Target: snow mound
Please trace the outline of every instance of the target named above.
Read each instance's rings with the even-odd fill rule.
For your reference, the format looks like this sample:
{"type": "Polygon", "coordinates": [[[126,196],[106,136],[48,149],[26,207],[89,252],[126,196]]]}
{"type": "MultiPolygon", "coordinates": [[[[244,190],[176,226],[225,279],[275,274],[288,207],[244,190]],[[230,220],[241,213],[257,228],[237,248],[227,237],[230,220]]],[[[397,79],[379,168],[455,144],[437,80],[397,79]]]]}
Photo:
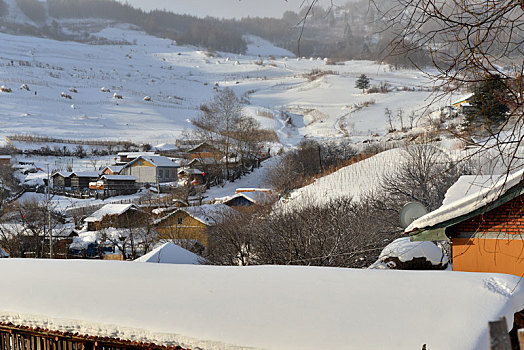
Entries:
{"type": "Polygon", "coordinates": [[[175,264],[192,264],[199,265],[203,259],[197,255],[171,242],[168,242],[161,245],[154,249],[150,252],[139,258],[134,260],[136,262],[160,263],[175,264]]]}
{"type": "Polygon", "coordinates": [[[398,239],[397,239],[384,248],[381,253],[378,260],[389,266],[388,260],[392,258],[396,258],[401,262],[407,262],[417,258],[422,258],[434,265],[444,265],[448,263],[448,257],[439,247],[432,242],[427,241],[419,242],[411,242],[409,237],[403,237],[398,239]]]}

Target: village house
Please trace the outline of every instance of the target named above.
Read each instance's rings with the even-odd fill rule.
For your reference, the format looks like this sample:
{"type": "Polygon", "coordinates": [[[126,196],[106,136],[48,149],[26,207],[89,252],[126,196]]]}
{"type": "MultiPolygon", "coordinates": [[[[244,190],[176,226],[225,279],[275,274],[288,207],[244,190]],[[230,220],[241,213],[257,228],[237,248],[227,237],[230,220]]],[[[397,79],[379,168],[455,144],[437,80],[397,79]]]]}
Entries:
{"type": "Polygon", "coordinates": [[[508,176],[464,176],[447,191],[445,200],[442,206],[436,210],[427,214],[416,220],[407,227],[406,232],[410,234],[412,241],[450,241],[453,267],[453,271],[486,272],[506,273],[520,276],[524,276],[524,186],[523,177],[524,171],[521,170],[508,176]]]}
{"type": "Polygon", "coordinates": [[[248,188],[242,189],[238,188],[233,196],[222,198],[218,198],[217,201],[234,208],[241,207],[250,207],[254,205],[262,206],[273,203],[276,199],[276,197],[271,190],[254,188],[246,189],[248,188]]]}
{"type": "Polygon", "coordinates": [[[135,159],[124,166],[120,172],[121,175],[131,175],[136,177],[139,184],[154,184],[161,183],[176,182],[178,179],[177,171],[180,166],[180,164],[171,160],[172,159],[162,156],[140,156],[135,159]]]}
{"type": "Polygon", "coordinates": [[[472,110],[472,106],[470,102],[472,98],[474,95],[474,93],[470,93],[468,94],[463,96],[452,102],[452,107],[462,113],[467,113],[472,110]]]}
{"type": "Polygon", "coordinates": [[[188,240],[197,241],[206,249],[209,245],[209,234],[206,230],[210,227],[221,223],[229,217],[235,215],[236,211],[223,204],[207,204],[205,205],[180,208],[169,214],[153,222],[158,234],[158,239],[182,240],[180,241],[188,240]]]}
{"type": "Polygon", "coordinates": [[[83,220],[87,225],[88,231],[97,231],[102,229],[111,227],[120,228],[128,228],[138,223],[143,219],[143,215],[141,215],[137,206],[133,204],[107,204],[83,220]]]}
{"type": "Polygon", "coordinates": [[[136,182],[137,178],[132,175],[102,175],[99,180],[95,182],[91,182],[89,186],[90,190],[94,190],[100,195],[104,198],[112,196],[125,195],[133,194],[137,192],[137,186],[136,182]]]}
{"type": "Polygon", "coordinates": [[[105,175],[119,175],[123,167],[123,165],[111,165],[106,167],[102,170],[102,174],[105,175]]]}
{"type": "Polygon", "coordinates": [[[61,172],[57,172],[52,175],[52,179],[53,189],[63,190],[72,188],[71,187],[71,178],[72,172],[60,171],[61,172]]]}
{"type": "Polygon", "coordinates": [[[96,172],[73,172],[70,176],[71,185],[71,189],[79,191],[84,190],[88,190],[89,188],[89,183],[97,180],[99,176],[100,175],[96,172]]]}
{"type": "Polygon", "coordinates": [[[188,150],[187,154],[190,160],[197,159],[206,162],[216,162],[221,160],[225,155],[215,147],[205,142],[203,142],[198,145],[188,150]]]}
{"type": "Polygon", "coordinates": [[[11,163],[11,155],[0,155],[0,165],[10,165],[11,163]]]}

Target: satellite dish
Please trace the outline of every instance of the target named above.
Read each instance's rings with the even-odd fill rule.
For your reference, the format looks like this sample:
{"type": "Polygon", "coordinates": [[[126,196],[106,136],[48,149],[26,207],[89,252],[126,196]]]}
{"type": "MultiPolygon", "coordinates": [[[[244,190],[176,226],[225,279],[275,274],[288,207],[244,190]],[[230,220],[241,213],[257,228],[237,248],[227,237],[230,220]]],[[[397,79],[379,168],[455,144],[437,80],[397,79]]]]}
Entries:
{"type": "Polygon", "coordinates": [[[404,229],[408,227],[412,222],[428,213],[428,212],[424,205],[419,202],[409,202],[403,207],[400,213],[400,224],[404,229]]]}

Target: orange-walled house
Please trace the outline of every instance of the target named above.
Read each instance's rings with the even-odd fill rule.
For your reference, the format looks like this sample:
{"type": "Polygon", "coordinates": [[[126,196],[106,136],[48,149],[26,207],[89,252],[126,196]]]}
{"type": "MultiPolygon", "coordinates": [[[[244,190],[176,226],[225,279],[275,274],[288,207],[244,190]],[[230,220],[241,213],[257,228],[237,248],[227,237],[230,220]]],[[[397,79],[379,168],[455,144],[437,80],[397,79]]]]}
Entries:
{"type": "Polygon", "coordinates": [[[506,273],[524,277],[524,171],[519,171],[508,176],[502,175],[497,177],[489,176],[464,176],[446,192],[446,199],[441,207],[414,221],[405,231],[410,234],[412,241],[436,241],[447,240],[451,242],[451,250],[453,271],[485,272],[506,273]]]}
{"type": "Polygon", "coordinates": [[[236,213],[233,209],[223,204],[207,204],[202,206],[186,207],[180,208],[162,218],[156,220],[154,224],[158,234],[158,239],[163,239],[179,241],[196,241],[206,249],[209,245],[209,234],[207,229],[212,226],[222,223],[236,213]]]}

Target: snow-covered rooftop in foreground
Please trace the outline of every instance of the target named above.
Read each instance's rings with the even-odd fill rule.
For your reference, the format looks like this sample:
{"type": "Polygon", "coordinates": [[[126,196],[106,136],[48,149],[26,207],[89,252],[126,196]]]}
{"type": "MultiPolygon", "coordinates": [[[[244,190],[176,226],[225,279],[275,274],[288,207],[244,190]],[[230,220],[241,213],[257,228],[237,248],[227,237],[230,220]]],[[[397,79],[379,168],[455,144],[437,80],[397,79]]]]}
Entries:
{"type": "Polygon", "coordinates": [[[250,347],[258,349],[420,349],[424,343],[431,349],[489,349],[487,321],[498,319],[502,315],[512,321],[514,312],[524,308],[524,285],[512,275],[450,272],[424,272],[277,266],[243,267],[228,267],[158,264],[141,264],[111,261],[0,259],[0,267],[4,281],[9,281],[9,288],[0,288],[0,321],[11,321],[28,325],[137,340],[148,340],[164,344],[180,343],[184,347],[208,349],[238,349],[250,347]]]}
{"type": "Polygon", "coordinates": [[[171,242],[167,242],[157,247],[150,252],[133,261],[139,262],[158,263],[181,264],[199,264],[204,261],[201,257],[171,242]]]}
{"type": "Polygon", "coordinates": [[[414,230],[433,226],[472,212],[494,201],[502,195],[508,190],[523,181],[524,169],[522,169],[506,176],[502,175],[497,176],[490,180],[485,177],[480,177],[478,181],[474,181],[473,189],[471,182],[473,179],[469,177],[459,181],[449,189],[446,196],[456,200],[448,200],[439,208],[427,214],[416,220],[407,227],[405,232],[410,232],[414,230]]]}

